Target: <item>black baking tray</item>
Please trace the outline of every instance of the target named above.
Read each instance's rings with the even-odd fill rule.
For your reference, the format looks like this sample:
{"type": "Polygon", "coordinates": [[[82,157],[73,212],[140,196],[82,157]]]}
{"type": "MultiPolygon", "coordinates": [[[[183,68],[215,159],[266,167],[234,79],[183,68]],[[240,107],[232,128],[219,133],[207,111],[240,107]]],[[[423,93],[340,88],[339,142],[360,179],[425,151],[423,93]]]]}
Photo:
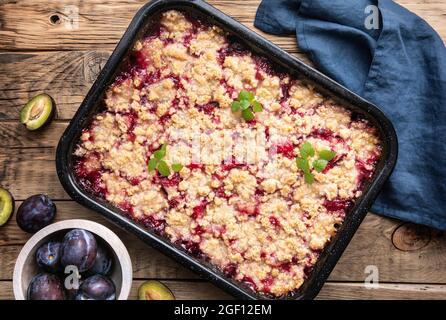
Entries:
{"type": "Polygon", "coordinates": [[[254,292],[243,284],[229,278],[206,261],[191,256],[183,249],[173,244],[167,239],[139,225],[125,216],[121,211],[106,201],[90,194],[84,190],[76,180],[73,171],[73,151],[80,136],[82,129],[89,125],[92,118],[100,109],[105,90],[112,82],[136,40],[144,33],[152,18],[169,9],[177,9],[222,28],[252,51],[269,59],[271,63],[285,70],[290,74],[310,82],[321,92],[328,95],[341,102],[346,107],[366,119],[377,128],[382,142],[382,155],[373,176],[360,197],[347,215],[337,234],[322,252],[312,272],[301,287],[293,294],[282,299],[312,299],[316,296],[353,236],[395,165],[397,157],[397,138],[392,124],[378,108],[286,52],[215,8],[201,0],[155,0],[143,6],[136,15],[64,133],[59,142],[56,156],[57,174],[66,192],[77,202],[99,213],[126,230],[137,235],[141,239],[238,298],[253,299],[264,299],[269,297],[254,292]]]}

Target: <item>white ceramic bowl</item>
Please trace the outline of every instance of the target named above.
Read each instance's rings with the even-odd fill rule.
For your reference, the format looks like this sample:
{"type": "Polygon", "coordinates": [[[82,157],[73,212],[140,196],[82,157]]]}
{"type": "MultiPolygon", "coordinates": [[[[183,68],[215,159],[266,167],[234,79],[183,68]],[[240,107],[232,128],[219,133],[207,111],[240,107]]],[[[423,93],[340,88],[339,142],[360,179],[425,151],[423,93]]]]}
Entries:
{"type": "Polygon", "coordinates": [[[72,229],[84,229],[93,233],[96,238],[104,244],[108,245],[114,259],[113,264],[113,270],[110,276],[116,287],[116,298],[119,300],[126,300],[130,292],[132,281],[132,266],[129,254],[125,246],[114,232],[100,224],[88,220],[75,219],[71,220],[67,220],[54,223],[44,228],[33,235],[23,247],[17,259],[14,270],[13,277],[13,289],[16,300],[26,300],[28,285],[34,276],[39,273],[39,269],[35,259],[35,252],[44,242],[56,239],[61,240],[66,232],[72,229]]]}

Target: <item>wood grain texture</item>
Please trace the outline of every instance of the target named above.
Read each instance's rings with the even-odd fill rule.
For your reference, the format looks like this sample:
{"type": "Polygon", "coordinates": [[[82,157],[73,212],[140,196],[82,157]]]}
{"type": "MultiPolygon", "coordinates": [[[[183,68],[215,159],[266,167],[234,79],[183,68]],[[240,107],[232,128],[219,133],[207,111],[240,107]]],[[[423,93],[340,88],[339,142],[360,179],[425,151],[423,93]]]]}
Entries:
{"type": "MultiPolygon", "coordinates": [[[[72,201],[61,187],[55,172],[55,148],[59,138],[136,12],[147,0],[110,0],[60,0],[2,0],[0,4],[0,100],[0,185],[11,190],[17,200],[22,200],[35,193],[48,193],[53,199],[64,200],[56,202],[59,209],[57,220],[77,218],[88,219],[102,223],[114,230],[127,246],[132,258],[135,280],[130,298],[136,298],[138,285],[145,279],[164,279],[179,299],[228,299],[228,295],[211,284],[200,280],[196,275],[164,255],[146,245],[134,236],[112,225],[98,214],[84,208],[72,201]],[[50,94],[57,100],[58,114],[57,120],[41,132],[28,132],[17,122],[19,110],[29,98],[43,91],[50,94]],[[74,30],[67,13],[70,5],[75,5],[79,10],[79,28],[74,30]],[[56,16],[61,20],[52,24],[50,17],[56,16]]],[[[371,214],[369,214],[361,226],[318,297],[322,299],[446,299],[446,235],[439,232],[371,214]],[[378,266],[380,285],[379,289],[366,289],[363,285],[365,268],[368,264],[378,266]]],[[[29,236],[18,228],[13,218],[7,225],[0,229],[0,299],[13,299],[11,278],[15,260],[29,236]]],[[[397,0],[400,4],[423,17],[446,40],[446,2],[439,0],[397,0]]],[[[261,0],[211,0],[210,3],[251,28],[256,9],[261,0]]],[[[287,51],[308,62],[307,57],[298,49],[294,36],[278,37],[267,35],[255,30],[287,51]]]]}
{"type": "Polygon", "coordinates": [[[9,152],[7,149],[11,148],[15,149],[26,148],[55,148],[62,134],[69,124],[64,122],[53,121],[50,125],[36,132],[32,132],[28,130],[21,124],[17,121],[0,121],[0,139],[1,143],[0,147],[6,156],[9,152]]]}
{"type": "Polygon", "coordinates": [[[70,119],[78,108],[111,53],[103,51],[59,51],[55,52],[11,53],[0,53],[0,74],[8,76],[0,77],[0,120],[19,119],[19,111],[30,98],[42,92],[49,94],[55,99],[57,108],[57,119],[70,119]]]}
{"type": "Polygon", "coordinates": [[[63,189],[57,176],[55,162],[55,147],[45,148],[32,148],[0,148],[0,180],[2,187],[6,188],[12,193],[16,200],[22,200],[34,194],[45,193],[54,199],[70,199],[63,189]]]}
{"type": "MultiPolygon", "coordinates": [[[[370,213],[360,227],[330,277],[330,281],[345,282],[363,282],[366,276],[365,268],[370,265],[378,266],[380,282],[424,283],[446,283],[446,238],[444,233],[429,230],[429,235],[425,235],[428,243],[422,248],[415,247],[411,250],[402,251],[392,244],[392,235],[400,227],[401,222],[391,219],[381,217],[370,213]]],[[[97,213],[91,211],[71,201],[56,202],[59,212],[56,220],[73,219],[87,219],[99,222],[115,231],[127,246],[133,261],[134,278],[191,279],[197,279],[195,275],[172,260],[142,242],[134,236],[113,225],[97,213]]],[[[14,217],[1,229],[0,238],[0,280],[11,279],[13,264],[22,246],[30,236],[18,228],[14,217]]],[[[407,232],[402,238],[412,239],[412,232],[407,232]]],[[[407,231],[418,227],[405,224],[407,231]]],[[[21,202],[16,202],[18,207],[21,202]]]]}
{"type": "MultiPolygon", "coordinates": [[[[5,50],[96,50],[113,49],[127,28],[136,12],[148,1],[144,0],[133,1],[115,0],[104,1],[100,0],[83,1],[79,0],[64,0],[60,1],[44,0],[19,0],[17,1],[4,1],[0,3],[0,20],[1,24],[0,35],[0,42],[5,50]],[[80,16],[76,19],[70,19],[70,13],[73,9],[78,10],[80,16]],[[50,18],[56,14],[61,20],[55,24],[51,23],[50,18]]],[[[259,0],[242,1],[208,1],[213,5],[249,27],[253,28],[253,21],[259,0]]],[[[297,52],[296,41],[293,36],[279,38],[268,35],[256,29],[255,31],[291,51],[297,52]]]]}
{"type": "MultiPolygon", "coordinates": [[[[96,50],[113,49],[124,32],[135,14],[147,1],[143,0],[133,1],[91,0],[87,1],[73,0],[52,1],[48,0],[19,0],[15,1],[2,1],[0,5],[1,19],[0,39],[3,49],[10,50],[96,50]],[[73,8],[79,11],[79,17],[75,19],[69,19],[73,8]],[[50,18],[56,14],[60,20],[57,24],[51,23],[50,18]]],[[[446,34],[446,26],[442,18],[446,11],[441,1],[415,1],[403,0],[398,2],[424,17],[444,38],[446,34]]],[[[261,0],[228,1],[224,0],[211,0],[210,3],[230,16],[252,28],[256,9],[261,0]]],[[[285,49],[296,51],[296,43],[293,36],[279,38],[264,34],[258,30],[254,30],[278,44],[285,49]]]]}
{"type": "Polygon", "coordinates": [[[431,285],[427,284],[406,284],[380,283],[378,288],[374,289],[369,289],[365,288],[363,283],[326,283],[317,297],[317,299],[327,299],[362,300],[370,300],[374,299],[385,300],[424,300],[442,300],[446,299],[446,286],[435,284],[431,285]]]}
{"type": "MultiPolygon", "coordinates": [[[[445,299],[446,295],[446,286],[442,285],[418,285],[396,284],[380,284],[379,288],[375,289],[365,289],[361,283],[327,283],[322,289],[317,299],[360,299],[364,300],[373,299],[445,299]]],[[[177,300],[229,300],[233,298],[217,287],[209,283],[201,281],[192,281],[162,280],[173,292],[177,300]]],[[[13,299],[12,285],[12,281],[0,281],[0,300],[13,299]]],[[[139,287],[145,280],[134,280],[129,299],[137,299],[139,287]]]]}

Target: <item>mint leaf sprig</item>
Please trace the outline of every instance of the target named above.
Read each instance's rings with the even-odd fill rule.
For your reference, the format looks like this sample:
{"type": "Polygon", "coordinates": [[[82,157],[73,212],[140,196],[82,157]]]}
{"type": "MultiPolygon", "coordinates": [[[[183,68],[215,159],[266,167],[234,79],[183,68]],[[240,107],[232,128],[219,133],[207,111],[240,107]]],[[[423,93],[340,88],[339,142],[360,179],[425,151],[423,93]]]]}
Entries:
{"type": "Polygon", "coordinates": [[[232,102],[231,107],[232,112],[236,112],[241,111],[242,116],[246,121],[250,121],[254,119],[254,113],[261,112],[264,110],[262,104],[255,100],[254,94],[248,91],[243,90],[239,94],[238,99],[232,102]]]}
{"type": "MultiPolygon", "coordinates": [[[[166,154],[167,150],[167,146],[168,145],[164,144],[158,150],[153,153],[153,157],[148,161],[148,171],[150,172],[156,169],[158,173],[165,177],[169,176],[171,171],[168,165],[165,160],[163,160],[166,154]]],[[[171,167],[174,172],[180,172],[183,167],[184,166],[178,163],[174,163],[171,167]]]]}
{"type": "Polygon", "coordinates": [[[311,143],[307,141],[301,145],[300,150],[300,157],[296,157],[296,166],[304,172],[304,179],[307,184],[312,184],[314,181],[314,176],[311,171],[313,169],[318,172],[322,172],[326,167],[331,160],[336,156],[336,152],[326,149],[322,150],[318,152],[318,159],[314,160],[311,166],[308,157],[315,157],[315,151],[311,143]]]}

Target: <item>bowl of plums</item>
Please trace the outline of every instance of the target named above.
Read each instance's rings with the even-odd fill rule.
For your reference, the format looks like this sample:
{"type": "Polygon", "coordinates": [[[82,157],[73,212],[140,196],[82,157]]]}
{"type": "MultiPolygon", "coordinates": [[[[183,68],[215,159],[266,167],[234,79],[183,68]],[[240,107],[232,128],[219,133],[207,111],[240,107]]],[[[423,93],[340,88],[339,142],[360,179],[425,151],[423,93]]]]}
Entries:
{"type": "Polygon", "coordinates": [[[33,235],[25,245],[18,256],[14,270],[13,279],[14,296],[18,300],[126,300],[130,292],[132,281],[132,266],[129,254],[123,243],[111,230],[100,224],[86,220],[75,219],[62,221],[50,224],[33,235]]]}

